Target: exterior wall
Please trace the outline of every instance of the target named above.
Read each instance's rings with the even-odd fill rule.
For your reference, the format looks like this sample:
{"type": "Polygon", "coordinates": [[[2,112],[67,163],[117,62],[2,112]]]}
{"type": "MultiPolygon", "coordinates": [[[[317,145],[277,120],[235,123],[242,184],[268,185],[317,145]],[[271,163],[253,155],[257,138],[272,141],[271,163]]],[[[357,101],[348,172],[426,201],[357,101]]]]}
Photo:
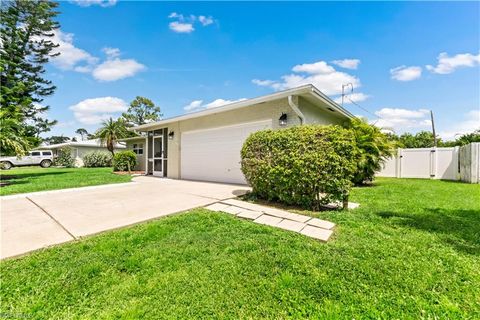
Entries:
{"type": "Polygon", "coordinates": [[[324,125],[337,124],[339,125],[345,123],[345,118],[337,113],[327,110],[315,106],[305,99],[300,97],[298,104],[300,111],[304,114],[305,118],[305,124],[315,124],[324,125]]]}
{"type": "Polygon", "coordinates": [[[134,168],[133,170],[138,171],[145,171],[146,165],[146,157],[147,151],[146,140],[145,138],[141,138],[139,139],[126,141],[126,150],[130,150],[133,151],[133,144],[143,144],[143,154],[138,154],[136,155],[137,159],[137,164],[134,168]]]}
{"type": "Polygon", "coordinates": [[[279,126],[278,119],[282,113],[287,113],[287,126],[299,125],[300,121],[298,117],[288,104],[287,98],[278,100],[229,111],[197,118],[172,123],[168,124],[168,132],[173,131],[175,135],[173,139],[168,141],[168,150],[169,148],[167,175],[170,178],[181,178],[180,163],[181,133],[189,131],[206,129],[263,120],[272,120],[272,129],[277,129],[282,128],[279,126]]]}

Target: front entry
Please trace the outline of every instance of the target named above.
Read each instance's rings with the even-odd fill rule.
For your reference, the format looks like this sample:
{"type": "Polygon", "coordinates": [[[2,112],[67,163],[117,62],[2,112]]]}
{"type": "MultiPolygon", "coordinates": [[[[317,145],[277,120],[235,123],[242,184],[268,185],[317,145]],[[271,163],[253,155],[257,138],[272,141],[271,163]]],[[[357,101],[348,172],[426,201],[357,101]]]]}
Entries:
{"type": "Polygon", "coordinates": [[[153,139],[153,172],[152,170],[153,175],[158,176],[164,176],[164,146],[163,135],[159,135],[161,136],[154,136],[153,139]]]}

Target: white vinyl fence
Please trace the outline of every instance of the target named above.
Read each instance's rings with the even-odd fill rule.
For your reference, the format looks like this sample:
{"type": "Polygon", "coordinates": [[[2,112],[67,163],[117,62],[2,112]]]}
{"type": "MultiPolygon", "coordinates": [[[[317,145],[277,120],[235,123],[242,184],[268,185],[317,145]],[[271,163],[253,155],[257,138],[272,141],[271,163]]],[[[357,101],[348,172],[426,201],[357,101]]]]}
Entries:
{"type": "Polygon", "coordinates": [[[472,183],[479,183],[479,175],[480,143],[472,143],[463,147],[441,148],[424,148],[398,149],[397,155],[390,159],[385,163],[383,168],[376,176],[404,178],[425,178],[451,180],[460,180],[472,183]]]}

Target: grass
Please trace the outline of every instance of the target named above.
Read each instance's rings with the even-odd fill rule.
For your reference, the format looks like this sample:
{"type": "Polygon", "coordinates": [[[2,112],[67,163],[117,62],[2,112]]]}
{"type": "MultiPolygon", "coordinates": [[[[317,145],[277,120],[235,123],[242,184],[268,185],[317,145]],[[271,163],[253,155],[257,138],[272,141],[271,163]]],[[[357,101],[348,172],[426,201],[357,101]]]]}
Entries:
{"type": "Polygon", "coordinates": [[[127,175],[117,175],[112,173],[112,168],[51,168],[29,167],[22,167],[9,170],[2,170],[0,173],[0,182],[8,184],[0,188],[0,195],[7,195],[40,191],[53,190],[78,187],[127,182],[131,180],[131,176],[127,175]]]}
{"type": "Polygon", "coordinates": [[[298,234],[252,223],[225,214],[199,209],[136,226],[91,237],[80,241],[43,250],[22,258],[1,262],[2,283],[1,296],[3,314],[39,319],[53,318],[62,319],[218,318],[233,319],[243,318],[382,319],[478,319],[480,315],[480,186],[449,182],[424,180],[379,179],[375,186],[353,189],[352,201],[361,202],[361,208],[347,212],[306,212],[338,223],[333,239],[327,243],[321,243],[298,234]]]}

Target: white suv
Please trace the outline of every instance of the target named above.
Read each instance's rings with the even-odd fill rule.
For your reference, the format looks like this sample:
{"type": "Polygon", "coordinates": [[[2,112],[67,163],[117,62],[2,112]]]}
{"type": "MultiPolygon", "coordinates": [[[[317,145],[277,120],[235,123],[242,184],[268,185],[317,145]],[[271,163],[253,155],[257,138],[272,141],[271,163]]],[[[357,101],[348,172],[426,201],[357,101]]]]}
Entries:
{"type": "Polygon", "coordinates": [[[15,166],[26,166],[39,165],[44,168],[47,168],[51,166],[53,162],[53,152],[50,150],[43,150],[41,151],[31,151],[28,155],[21,157],[11,156],[13,157],[0,157],[0,165],[1,169],[7,170],[15,166]]]}

